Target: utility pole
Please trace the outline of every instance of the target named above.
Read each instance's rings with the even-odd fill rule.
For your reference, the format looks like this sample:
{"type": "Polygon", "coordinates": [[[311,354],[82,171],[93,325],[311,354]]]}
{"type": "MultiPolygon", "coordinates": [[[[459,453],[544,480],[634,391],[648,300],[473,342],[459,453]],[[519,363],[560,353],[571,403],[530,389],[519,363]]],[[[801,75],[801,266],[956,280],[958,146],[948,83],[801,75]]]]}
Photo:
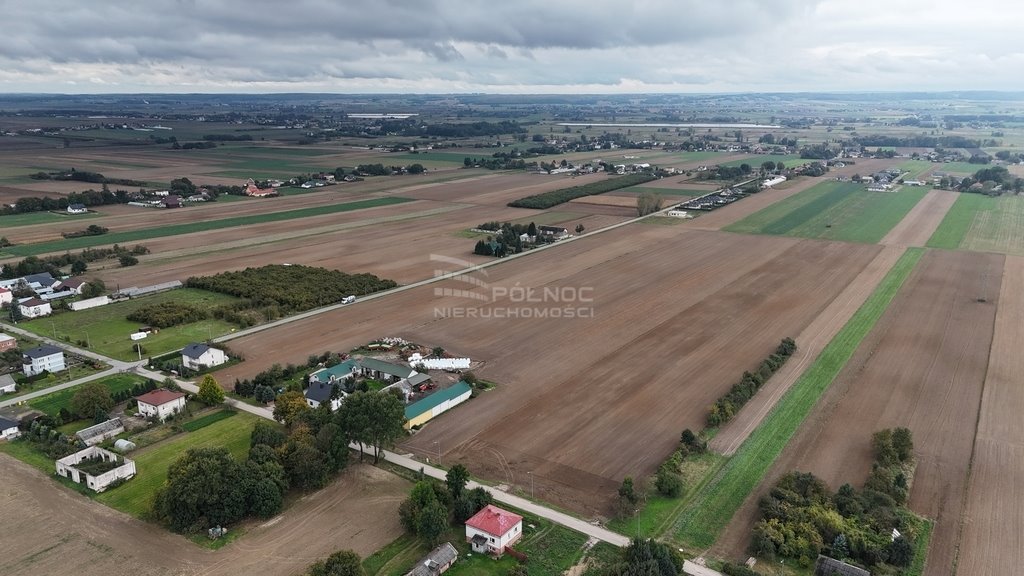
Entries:
{"type": "Polygon", "coordinates": [[[528,471],[528,475],[530,476],[531,484],[531,499],[534,499],[534,493],[535,495],[534,486],[534,477],[532,471],[528,471]]]}
{"type": "Polygon", "coordinates": [[[438,446],[437,447],[437,465],[441,467],[441,450],[440,446],[439,441],[434,441],[433,443],[438,446]]]}

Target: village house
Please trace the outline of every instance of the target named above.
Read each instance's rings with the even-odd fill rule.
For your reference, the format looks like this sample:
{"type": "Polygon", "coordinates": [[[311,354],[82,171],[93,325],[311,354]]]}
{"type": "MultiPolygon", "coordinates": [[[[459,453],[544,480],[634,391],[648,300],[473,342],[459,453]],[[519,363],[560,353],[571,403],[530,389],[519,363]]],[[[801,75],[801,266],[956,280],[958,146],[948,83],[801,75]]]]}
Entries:
{"type": "Polygon", "coordinates": [[[0,333],[0,352],[11,349],[17,347],[17,341],[14,337],[7,334],[0,333]]]}
{"type": "Polygon", "coordinates": [[[0,306],[12,303],[14,298],[13,293],[9,288],[0,287],[0,306]]]}
{"type": "Polygon", "coordinates": [[[434,549],[416,564],[405,576],[438,576],[448,570],[455,562],[458,557],[458,550],[449,542],[445,542],[434,549]]]}
{"type": "Polygon", "coordinates": [[[542,225],[538,227],[538,234],[550,238],[557,240],[563,239],[569,237],[569,232],[566,228],[553,226],[542,225]]]}
{"type": "Polygon", "coordinates": [[[23,353],[23,372],[25,376],[30,377],[45,372],[54,373],[65,369],[65,360],[63,350],[51,345],[45,344],[38,347],[28,350],[23,353]]]}
{"type": "Polygon", "coordinates": [[[311,408],[316,409],[322,404],[329,402],[331,412],[338,411],[346,395],[342,389],[340,381],[327,382],[310,382],[304,393],[307,403],[311,408]]]}
{"type": "Polygon", "coordinates": [[[522,536],[522,517],[492,505],[488,505],[466,521],[466,541],[470,543],[474,552],[500,556],[504,553],[505,549],[516,543],[522,536]]]}
{"type": "Polygon", "coordinates": [[[314,372],[309,375],[309,383],[328,383],[339,382],[353,375],[357,372],[357,362],[354,360],[347,360],[333,366],[320,369],[314,372]]]}
{"type": "Polygon", "coordinates": [[[245,188],[245,195],[252,197],[263,197],[275,195],[278,193],[273,187],[262,189],[260,189],[252,178],[251,178],[246,181],[245,188]]]}
{"type": "Polygon", "coordinates": [[[72,278],[59,282],[54,288],[55,291],[61,292],[65,291],[75,295],[81,295],[83,287],[89,282],[82,278],[72,278]]]}
{"type": "Polygon", "coordinates": [[[160,388],[137,397],[138,413],[145,417],[154,417],[162,421],[184,410],[186,405],[186,394],[179,392],[173,392],[164,388],[160,388]]]}
{"type": "Polygon", "coordinates": [[[85,205],[78,203],[69,204],[66,210],[68,214],[81,214],[88,213],[88,209],[85,205]]]}
{"type": "Polygon", "coordinates": [[[197,371],[209,368],[223,364],[227,361],[227,357],[224,351],[216,348],[211,347],[205,344],[194,343],[188,345],[182,349],[182,366],[188,369],[197,371]]]}
{"type": "Polygon", "coordinates": [[[10,374],[0,375],[0,394],[5,394],[14,393],[17,387],[16,382],[10,374]]]}
{"type": "Polygon", "coordinates": [[[20,433],[17,422],[0,416],[0,439],[8,440],[19,437],[20,433]]]}
{"type": "Polygon", "coordinates": [[[181,208],[181,200],[179,196],[175,195],[169,195],[163,198],[162,198],[160,202],[164,208],[181,208]]]}
{"type": "Polygon", "coordinates": [[[418,373],[409,367],[388,362],[374,358],[363,358],[358,364],[359,374],[365,377],[380,380],[386,382],[395,382],[402,379],[406,379],[418,373]]]}
{"type": "Polygon", "coordinates": [[[30,298],[19,303],[19,309],[23,317],[28,318],[34,318],[46,316],[52,313],[52,308],[49,302],[46,301],[39,298],[30,298]]]}
{"type": "Polygon", "coordinates": [[[33,274],[27,275],[22,279],[29,288],[37,292],[49,289],[51,289],[60,282],[47,272],[33,274]]]}

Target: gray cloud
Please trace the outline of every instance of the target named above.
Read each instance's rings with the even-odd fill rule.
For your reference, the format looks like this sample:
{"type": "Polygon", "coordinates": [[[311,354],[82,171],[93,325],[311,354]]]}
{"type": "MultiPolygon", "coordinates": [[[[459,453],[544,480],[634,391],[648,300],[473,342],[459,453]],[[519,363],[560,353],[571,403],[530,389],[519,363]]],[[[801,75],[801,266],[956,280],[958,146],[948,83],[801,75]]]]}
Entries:
{"type": "Polygon", "coordinates": [[[1024,60],[1014,28],[1024,12],[1013,4],[992,0],[973,0],[970,11],[948,0],[718,0],[636,0],[628,3],[585,0],[495,2],[491,0],[290,0],[191,0],[140,2],[124,0],[36,0],[32,2],[0,0],[6,31],[0,38],[0,90],[66,90],[66,83],[99,84],[103,91],[224,91],[252,85],[255,90],[396,91],[697,91],[955,88],[1024,89],[1024,60]]]}

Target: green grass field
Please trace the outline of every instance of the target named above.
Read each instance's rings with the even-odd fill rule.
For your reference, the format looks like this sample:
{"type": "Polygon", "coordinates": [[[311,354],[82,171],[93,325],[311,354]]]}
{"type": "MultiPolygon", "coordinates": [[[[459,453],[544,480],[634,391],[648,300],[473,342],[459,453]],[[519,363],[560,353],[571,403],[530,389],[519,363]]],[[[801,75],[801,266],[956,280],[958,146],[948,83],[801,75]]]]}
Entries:
{"type": "Polygon", "coordinates": [[[924,173],[934,169],[941,171],[940,166],[942,165],[923,160],[906,160],[897,165],[896,167],[908,173],[904,176],[905,180],[911,180],[918,179],[924,173]]]}
{"type": "Polygon", "coordinates": [[[235,417],[224,419],[193,432],[179,435],[151,447],[129,455],[136,462],[137,476],[121,486],[96,495],[96,500],[138,518],[145,518],[151,509],[152,501],[157,489],[165,482],[170,465],[189,449],[204,447],[222,447],[227,449],[237,458],[245,458],[250,446],[250,434],[257,417],[246,413],[240,413],[235,417]]]}
{"type": "Polygon", "coordinates": [[[690,152],[684,152],[670,155],[673,159],[677,158],[685,162],[692,162],[709,160],[723,156],[723,152],[711,151],[692,151],[690,152]]]}
{"type": "Polygon", "coordinates": [[[757,154],[741,159],[718,164],[724,166],[737,167],[745,163],[756,169],[766,162],[771,161],[778,163],[780,161],[784,163],[786,167],[791,167],[812,161],[801,159],[799,155],[771,155],[757,154]]]}
{"type": "Polygon", "coordinates": [[[234,416],[239,413],[234,410],[224,409],[195,419],[185,423],[181,427],[188,432],[193,432],[234,416]]]}
{"type": "Polygon", "coordinates": [[[875,243],[882,239],[923,197],[928,191],[922,187],[903,187],[897,192],[868,192],[860,183],[825,181],[747,217],[724,229],[732,232],[791,236],[868,243],[875,243]]]}
{"type": "Polygon", "coordinates": [[[144,240],[255,224],[281,221],[346,212],[368,208],[398,204],[412,201],[412,199],[397,197],[381,197],[326,206],[307,208],[214,220],[149,228],[125,232],[113,232],[98,236],[91,236],[9,247],[4,249],[5,253],[17,256],[27,256],[66,251],[117,243],[122,244],[144,240]]]}
{"type": "Polygon", "coordinates": [[[623,192],[638,192],[636,193],[648,192],[664,196],[681,196],[694,197],[709,193],[709,190],[683,189],[659,188],[645,186],[644,185],[622,189],[623,192]]]}
{"type": "MultiPolygon", "coordinates": [[[[63,407],[70,410],[72,398],[79,388],[73,387],[28,401],[29,406],[52,416],[57,415],[63,407]]],[[[116,374],[95,381],[107,386],[112,394],[129,389],[136,384],[144,382],[144,378],[131,374],[116,374]]]]}
{"type": "MultiPolygon", "coordinates": [[[[127,320],[125,316],[140,308],[169,301],[193,304],[209,309],[239,300],[232,296],[189,288],[182,288],[75,312],[69,311],[55,314],[48,317],[20,323],[21,327],[40,335],[62,339],[66,336],[71,342],[86,341],[93,351],[122,360],[138,359],[138,355],[129,336],[140,327],[140,323],[127,320]]],[[[212,318],[197,322],[163,329],[138,342],[143,346],[143,356],[155,356],[178,349],[192,342],[201,342],[230,332],[234,326],[226,322],[212,318]]]]}
{"type": "Polygon", "coordinates": [[[55,223],[59,222],[63,223],[75,220],[89,219],[89,218],[101,215],[94,212],[74,215],[57,213],[47,211],[21,214],[17,214],[0,216],[0,230],[10,227],[55,223]]]}
{"type": "Polygon", "coordinates": [[[929,247],[949,249],[959,249],[1020,255],[1024,255],[1024,197],[1011,196],[989,197],[977,194],[962,193],[958,198],[928,242],[929,247]]]}
{"type": "Polygon", "coordinates": [[[908,249],[901,257],[867,300],[826,347],[811,366],[799,378],[710,483],[697,493],[693,504],[683,511],[673,533],[675,542],[693,550],[702,550],[711,546],[747,497],[760,483],[766,473],[819,399],[881,316],[923,254],[923,249],[908,249]]]}
{"type": "MultiPolygon", "coordinates": [[[[428,162],[463,166],[465,157],[480,158],[484,153],[473,150],[469,150],[465,152],[430,152],[406,153],[392,157],[386,156],[379,161],[383,164],[389,165],[388,159],[396,160],[395,164],[410,164],[419,163],[426,166],[428,162]]],[[[490,158],[490,152],[485,156],[490,158]]]]}
{"type": "Polygon", "coordinates": [[[973,164],[966,162],[951,162],[947,163],[934,163],[935,171],[963,175],[972,175],[979,170],[989,167],[991,165],[977,164],[973,164]]]}

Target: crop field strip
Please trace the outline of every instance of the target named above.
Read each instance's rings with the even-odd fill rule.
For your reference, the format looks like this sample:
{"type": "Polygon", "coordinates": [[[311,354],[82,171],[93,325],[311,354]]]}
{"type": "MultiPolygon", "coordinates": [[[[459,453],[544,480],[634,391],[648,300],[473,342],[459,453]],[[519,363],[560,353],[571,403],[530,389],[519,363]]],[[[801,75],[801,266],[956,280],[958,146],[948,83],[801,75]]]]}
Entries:
{"type": "Polygon", "coordinates": [[[877,243],[925,196],[926,189],[905,187],[897,192],[891,193],[865,191],[862,185],[849,182],[826,181],[777,203],[724,229],[732,232],[790,236],[870,243],[877,243]]]}
{"type": "Polygon", "coordinates": [[[712,545],[751,492],[762,480],[765,474],[799,428],[808,414],[885,310],[924,252],[911,248],[900,259],[865,303],[822,352],[818,358],[792,387],[699,496],[693,505],[684,511],[671,536],[676,542],[692,549],[706,549],[712,545]]]}
{"type": "Polygon", "coordinates": [[[357,201],[339,204],[246,216],[144,229],[127,232],[113,232],[98,236],[92,236],[8,247],[3,249],[5,253],[17,256],[28,256],[114,244],[121,244],[154,238],[159,238],[254,224],[296,219],[397,204],[414,201],[411,199],[391,196],[357,201]]]}

